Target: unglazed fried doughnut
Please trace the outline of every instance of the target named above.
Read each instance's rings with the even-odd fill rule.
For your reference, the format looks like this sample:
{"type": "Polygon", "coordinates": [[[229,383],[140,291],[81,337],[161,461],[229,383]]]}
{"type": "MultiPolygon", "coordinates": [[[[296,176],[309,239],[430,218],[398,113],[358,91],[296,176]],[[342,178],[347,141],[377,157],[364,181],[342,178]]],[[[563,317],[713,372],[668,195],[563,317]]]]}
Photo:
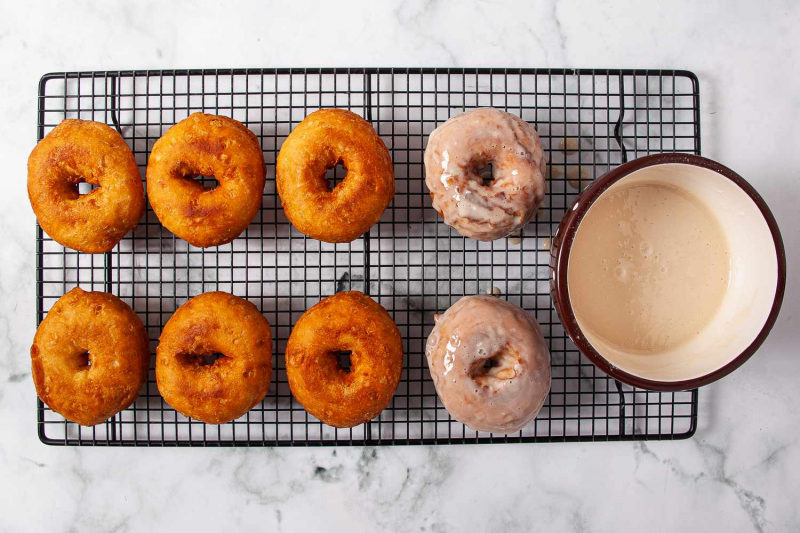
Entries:
{"type": "Polygon", "coordinates": [[[331,243],[350,242],[365,233],[379,220],[395,193],[393,166],[388,150],[370,124],[354,113],[341,109],[323,109],[310,114],[293,130],[281,147],[276,166],[276,178],[277,188],[286,216],[299,231],[312,238],[331,243]],[[340,163],[347,169],[346,177],[331,190],[325,176],[327,170],[340,163]]]}
{"type": "Polygon", "coordinates": [[[293,328],[286,349],[286,367],[289,384],[294,396],[308,412],[326,424],[341,428],[352,427],[370,420],[379,414],[390,402],[401,378],[403,359],[402,343],[399,331],[393,320],[382,306],[360,292],[354,291],[339,293],[324,299],[303,314],[293,328]],[[339,367],[337,353],[350,352],[351,367],[349,372],[339,367]]]}
{"type": "Polygon", "coordinates": [[[63,121],[34,148],[28,160],[28,194],[33,209],[43,230],[56,241],[66,247],[87,253],[102,253],[112,250],[126,233],[136,227],[145,209],[144,192],[140,174],[133,154],[119,133],[102,123],[69,119],[63,121]],[[78,193],[79,182],[85,182],[99,186],[83,196],[78,193]]]}
{"type": "Polygon", "coordinates": [[[538,135],[533,127],[515,115],[492,108],[479,108],[461,114],[448,120],[431,133],[424,156],[427,187],[430,191],[434,207],[446,224],[454,228],[463,236],[483,241],[489,241],[504,237],[521,228],[531,219],[544,199],[545,187],[545,158],[538,135]],[[486,185],[477,171],[492,163],[493,181],[486,185]]]}
{"type": "Polygon", "coordinates": [[[267,392],[271,374],[272,344],[270,328],[267,320],[252,303],[224,292],[209,292],[192,298],[178,309],[164,326],[157,349],[156,374],[158,389],[167,403],[184,415],[210,424],[220,424],[239,418],[263,399],[267,392]],[[224,356],[207,365],[204,357],[220,353],[224,356]]]}
{"type": "Polygon", "coordinates": [[[87,292],[75,287],[55,303],[38,328],[31,348],[32,376],[38,395],[52,410],[81,425],[88,426],[99,424],[132,404],[147,380],[150,357],[148,338],[142,322],[130,307],[114,295],[102,292],[87,292]]]}
{"type": "Polygon", "coordinates": [[[147,165],[147,193],[154,211],[163,225],[177,236],[198,247],[216,246],[232,242],[249,224],[261,206],[266,170],[260,145],[256,135],[239,122],[227,117],[194,113],[168,130],[154,145],[147,165]],[[207,189],[195,179],[199,175],[215,177],[220,184],[213,189],[207,189]]]}
{"type": "Polygon", "coordinates": [[[426,345],[426,358],[438,394],[445,407],[454,418],[475,430],[499,433],[510,433],[518,431],[534,418],[541,408],[550,389],[551,377],[549,352],[536,321],[518,306],[491,296],[465,296],[438,318],[426,345]]]}

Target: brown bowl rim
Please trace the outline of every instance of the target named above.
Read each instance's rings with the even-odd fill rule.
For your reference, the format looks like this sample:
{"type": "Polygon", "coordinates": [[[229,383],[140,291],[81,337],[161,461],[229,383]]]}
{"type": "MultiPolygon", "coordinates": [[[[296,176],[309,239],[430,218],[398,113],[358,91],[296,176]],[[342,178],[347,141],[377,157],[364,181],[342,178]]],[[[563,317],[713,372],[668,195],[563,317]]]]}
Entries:
{"type": "Polygon", "coordinates": [[[592,363],[613,378],[638,388],[668,392],[692,389],[709,384],[731,373],[747,361],[763,343],[776,321],[783,301],[786,281],[786,259],[783,241],[776,221],[771,211],[759,193],[743,178],[734,171],[715,161],[696,155],[676,152],[655,154],[641,157],[625,163],[603,175],[583,191],[569,207],[556,232],[551,260],[552,276],[552,289],[555,307],[565,330],[581,352],[589,358],[592,363]],[[624,371],[613,365],[601,355],[588,341],[578,325],[569,298],[567,283],[567,270],[569,254],[578,226],[590,207],[605,190],[618,181],[634,172],[652,166],[672,163],[687,164],[711,170],[729,179],[747,194],[759,209],[767,224],[773,239],[777,260],[777,282],[772,307],[762,328],[751,344],[727,364],[705,375],[692,379],[677,381],[657,381],[640,377],[624,371]]]}

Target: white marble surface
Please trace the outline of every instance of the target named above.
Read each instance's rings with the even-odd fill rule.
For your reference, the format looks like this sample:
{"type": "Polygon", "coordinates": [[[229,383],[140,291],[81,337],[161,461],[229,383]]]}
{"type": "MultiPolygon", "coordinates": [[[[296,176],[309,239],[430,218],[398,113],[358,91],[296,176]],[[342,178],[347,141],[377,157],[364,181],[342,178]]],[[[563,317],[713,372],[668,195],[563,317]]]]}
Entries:
{"type": "Polygon", "coordinates": [[[752,181],[771,206],[783,231],[791,273],[800,260],[800,131],[797,127],[800,43],[800,6],[795,2],[511,2],[409,1],[357,3],[252,2],[215,9],[217,2],[43,2],[28,8],[21,2],[0,4],[0,166],[4,171],[0,201],[0,502],[0,531],[251,530],[286,531],[622,531],[626,530],[787,531],[800,529],[800,444],[798,393],[800,302],[796,281],[790,278],[784,307],[775,330],[760,352],[737,373],[702,391],[699,429],[694,439],[682,442],[306,450],[88,449],[45,447],[35,437],[35,401],[27,351],[35,329],[34,219],[25,194],[26,159],[35,142],[37,81],[47,71],[134,68],[312,66],[504,66],[688,68],[701,79],[703,154],[724,162],[752,181]]]}

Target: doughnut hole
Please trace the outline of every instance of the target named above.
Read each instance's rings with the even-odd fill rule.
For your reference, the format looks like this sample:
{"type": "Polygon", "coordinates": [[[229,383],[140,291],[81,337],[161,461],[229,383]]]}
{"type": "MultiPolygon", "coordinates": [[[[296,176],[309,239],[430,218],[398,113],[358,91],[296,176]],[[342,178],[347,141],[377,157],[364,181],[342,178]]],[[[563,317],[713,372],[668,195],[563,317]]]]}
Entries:
{"type": "Polygon", "coordinates": [[[81,175],[71,173],[67,173],[64,180],[61,183],[62,193],[66,199],[77,200],[86,197],[95,190],[99,188],[99,184],[96,179],[89,177],[88,179],[81,175]]]}
{"type": "Polygon", "coordinates": [[[489,187],[493,184],[495,180],[494,175],[494,171],[493,166],[491,162],[484,162],[476,165],[476,173],[480,178],[483,186],[489,187]]]}
{"type": "Polygon", "coordinates": [[[74,359],[75,366],[78,371],[87,371],[91,370],[92,362],[92,358],[89,350],[82,350],[77,353],[74,359]]]}
{"type": "Polygon", "coordinates": [[[76,182],[75,187],[79,196],[83,196],[90,193],[99,187],[99,185],[95,183],[90,183],[86,181],[83,177],[79,177],[76,182]]]}
{"type": "Polygon", "coordinates": [[[214,176],[198,175],[192,178],[201,184],[206,191],[214,190],[219,186],[219,182],[214,176]]]}
{"type": "Polygon", "coordinates": [[[342,160],[340,158],[335,165],[326,168],[325,179],[329,191],[333,191],[339,183],[341,183],[346,177],[347,173],[347,169],[342,160]]]}
{"type": "Polygon", "coordinates": [[[333,350],[329,353],[334,357],[335,357],[340,371],[349,374],[352,368],[352,363],[351,359],[352,351],[348,350],[333,350]]]}
{"type": "Polygon", "coordinates": [[[320,359],[321,367],[332,376],[338,376],[333,379],[337,379],[342,386],[348,386],[352,384],[360,378],[361,370],[359,364],[363,358],[360,354],[364,347],[355,346],[355,351],[345,347],[338,347],[328,350],[329,357],[325,357],[324,352],[320,359]]]}
{"type": "Polygon", "coordinates": [[[198,185],[203,188],[198,192],[209,192],[215,190],[220,184],[216,177],[215,177],[211,168],[196,168],[188,164],[184,163],[179,166],[176,172],[179,177],[188,182],[192,183],[194,188],[198,185]]]}
{"type": "Polygon", "coordinates": [[[215,353],[213,354],[201,356],[205,365],[214,365],[219,360],[227,356],[223,354],[219,353],[215,353]]]}
{"type": "Polygon", "coordinates": [[[227,356],[225,354],[212,350],[195,353],[182,353],[177,356],[178,360],[185,366],[204,367],[212,367],[216,365],[221,365],[226,363],[227,356]]]}
{"type": "Polygon", "coordinates": [[[520,364],[520,357],[516,350],[507,344],[488,358],[476,361],[469,369],[469,374],[475,383],[485,389],[494,387],[498,382],[510,380],[517,376],[517,371],[515,367],[520,364]]]}

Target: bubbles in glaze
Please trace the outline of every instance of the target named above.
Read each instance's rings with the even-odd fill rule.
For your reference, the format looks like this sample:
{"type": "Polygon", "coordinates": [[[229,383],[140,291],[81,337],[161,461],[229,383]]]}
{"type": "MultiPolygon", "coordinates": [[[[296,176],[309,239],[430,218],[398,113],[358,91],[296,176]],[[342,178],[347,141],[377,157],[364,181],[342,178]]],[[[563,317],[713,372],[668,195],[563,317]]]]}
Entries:
{"type": "Polygon", "coordinates": [[[426,343],[426,358],[438,394],[449,413],[457,420],[475,430],[499,433],[513,433],[528,424],[539,412],[550,389],[550,355],[535,319],[518,306],[491,296],[465,296],[436,319],[436,324],[426,343]]]}
{"type": "Polygon", "coordinates": [[[504,237],[524,226],[532,217],[543,200],[545,189],[544,175],[546,162],[539,138],[534,128],[517,116],[492,108],[479,108],[461,114],[448,120],[431,133],[425,153],[426,184],[432,195],[433,206],[448,225],[455,228],[461,235],[479,240],[488,241],[504,237]],[[478,172],[491,162],[494,181],[485,185],[478,172]]]}
{"type": "Polygon", "coordinates": [[[648,182],[611,188],[598,198],[581,221],[572,245],[568,267],[569,298],[578,323],[585,332],[624,352],[642,354],[657,354],[676,348],[698,336],[713,319],[722,303],[730,280],[730,254],[724,232],[715,216],[702,199],[678,187],[648,182]]]}

